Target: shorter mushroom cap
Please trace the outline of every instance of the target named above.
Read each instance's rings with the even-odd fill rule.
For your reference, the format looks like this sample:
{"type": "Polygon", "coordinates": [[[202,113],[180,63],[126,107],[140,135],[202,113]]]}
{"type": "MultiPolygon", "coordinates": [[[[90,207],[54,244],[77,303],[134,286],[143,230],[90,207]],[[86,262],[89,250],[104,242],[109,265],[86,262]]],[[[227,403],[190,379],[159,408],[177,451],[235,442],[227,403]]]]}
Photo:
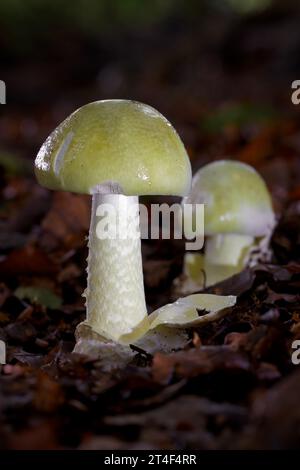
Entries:
{"type": "Polygon", "coordinates": [[[254,237],[262,237],[269,233],[273,228],[275,221],[271,199],[266,184],[260,175],[249,165],[239,162],[227,160],[222,160],[211,163],[205,166],[197,172],[193,179],[191,193],[183,200],[183,204],[187,203],[192,204],[205,204],[205,233],[207,236],[219,234],[231,234],[248,235],[254,237]]]}
{"type": "Polygon", "coordinates": [[[113,192],[112,188],[117,187],[116,191],[125,195],[172,195],[183,196],[189,192],[191,183],[191,171],[189,159],[182,142],[175,130],[165,117],[148,105],[132,101],[122,100],[106,100],[93,102],[80,108],[72,114],[55,129],[42,146],[35,161],[36,176],[40,184],[54,190],[64,190],[80,193],[92,194],[99,191],[99,186],[107,184],[108,192],[113,192]]]}

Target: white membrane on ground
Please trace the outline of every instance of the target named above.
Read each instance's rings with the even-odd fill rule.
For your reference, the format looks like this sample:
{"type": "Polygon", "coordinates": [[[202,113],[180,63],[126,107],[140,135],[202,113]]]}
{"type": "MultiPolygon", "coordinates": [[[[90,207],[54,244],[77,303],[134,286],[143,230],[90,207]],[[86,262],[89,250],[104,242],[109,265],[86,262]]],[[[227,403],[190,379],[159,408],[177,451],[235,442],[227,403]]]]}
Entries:
{"type": "Polygon", "coordinates": [[[90,326],[83,324],[79,325],[76,333],[77,341],[74,352],[88,355],[100,359],[104,368],[108,369],[121,367],[129,361],[136,353],[129,345],[133,345],[141,349],[150,354],[160,351],[167,352],[182,348],[187,344],[188,340],[186,329],[199,326],[209,322],[217,320],[226,314],[226,309],[235,305],[236,301],[236,296],[221,296],[209,294],[195,294],[181,299],[179,299],[175,302],[164,306],[160,308],[147,317],[128,334],[120,336],[117,341],[93,331],[90,326]]]}

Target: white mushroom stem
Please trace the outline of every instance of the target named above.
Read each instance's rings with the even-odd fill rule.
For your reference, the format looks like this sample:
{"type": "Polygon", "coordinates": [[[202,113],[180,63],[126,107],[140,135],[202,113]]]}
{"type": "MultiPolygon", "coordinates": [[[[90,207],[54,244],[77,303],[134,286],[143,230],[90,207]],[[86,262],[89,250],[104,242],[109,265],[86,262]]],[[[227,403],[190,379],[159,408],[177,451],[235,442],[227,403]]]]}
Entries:
{"type": "Polygon", "coordinates": [[[209,237],[206,242],[205,253],[205,258],[206,262],[213,265],[230,266],[238,266],[241,262],[246,265],[251,248],[255,240],[253,236],[234,234],[220,234],[209,237]]]}
{"type": "Polygon", "coordinates": [[[138,203],[138,197],[115,194],[93,194],[92,209],[89,237],[88,276],[86,294],[87,319],[84,323],[92,328],[96,332],[107,338],[116,340],[122,335],[127,334],[147,316],[143,279],[138,203]]]}

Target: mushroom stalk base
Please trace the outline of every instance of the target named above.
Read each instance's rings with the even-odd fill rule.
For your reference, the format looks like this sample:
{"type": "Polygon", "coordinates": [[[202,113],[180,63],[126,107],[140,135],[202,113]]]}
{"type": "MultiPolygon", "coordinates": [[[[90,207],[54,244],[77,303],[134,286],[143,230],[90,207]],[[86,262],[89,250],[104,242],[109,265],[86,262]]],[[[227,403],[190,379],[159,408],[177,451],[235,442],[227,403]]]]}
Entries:
{"type": "Polygon", "coordinates": [[[83,323],[99,334],[108,339],[118,340],[121,335],[128,334],[147,316],[144,291],[138,204],[138,197],[115,194],[93,194],[91,222],[89,235],[88,276],[87,288],[85,293],[87,312],[87,320],[83,323]]]}
{"type": "Polygon", "coordinates": [[[249,255],[251,248],[255,240],[253,236],[234,234],[221,234],[209,237],[206,242],[205,253],[205,259],[208,264],[224,266],[241,266],[241,268],[247,263],[247,255],[249,255]]]}

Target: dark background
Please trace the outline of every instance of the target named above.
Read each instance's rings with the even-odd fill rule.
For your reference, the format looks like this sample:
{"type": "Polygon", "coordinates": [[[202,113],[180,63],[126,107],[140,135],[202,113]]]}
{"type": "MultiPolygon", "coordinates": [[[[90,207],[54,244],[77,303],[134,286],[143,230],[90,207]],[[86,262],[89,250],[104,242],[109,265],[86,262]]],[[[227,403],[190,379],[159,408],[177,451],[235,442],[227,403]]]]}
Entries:
{"type": "Polygon", "coordinates": [[[234,125],[246,124],[245,139],[255,137],[261,124],[267,124],[276,117],[280,120],[288,113],[295,114],[296,110],[290,103],[291,82],[300,76],[299,2],[295,1],[249,0],[189,0],[158,0],[150,1],[128,0],[95,0],[70,2],[58,0],[29,0],[25,3],[20,0],[2,0],[0,7],[0,73],[7,86],[7,105],[1,107],[0,121],[1,151],[33,159],[42,142],[52,129],[73,110],[89,101],[108,98],[123,98],[139,100],[151,104],[168,117],[178,130],[192,157],[206,159],[235,154],[236,148],[223,148],[224,133],[233,131],[234,125]],[[212,146],[204,142],[208,130],[217,133],[212,146]]]}

